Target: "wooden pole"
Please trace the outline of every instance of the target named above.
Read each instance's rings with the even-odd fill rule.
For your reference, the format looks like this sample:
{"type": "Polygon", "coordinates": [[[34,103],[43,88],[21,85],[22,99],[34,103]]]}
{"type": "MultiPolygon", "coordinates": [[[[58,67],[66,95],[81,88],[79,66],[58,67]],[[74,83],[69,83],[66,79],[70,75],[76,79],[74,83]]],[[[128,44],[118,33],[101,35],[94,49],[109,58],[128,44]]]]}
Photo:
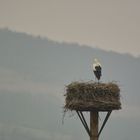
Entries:
{"type": "Polygon", "coordinates": [[[91,137],[90,135],[90,140],[98,140],[98,111],[91,111],[90,114],[90,131],[91,137]]]}

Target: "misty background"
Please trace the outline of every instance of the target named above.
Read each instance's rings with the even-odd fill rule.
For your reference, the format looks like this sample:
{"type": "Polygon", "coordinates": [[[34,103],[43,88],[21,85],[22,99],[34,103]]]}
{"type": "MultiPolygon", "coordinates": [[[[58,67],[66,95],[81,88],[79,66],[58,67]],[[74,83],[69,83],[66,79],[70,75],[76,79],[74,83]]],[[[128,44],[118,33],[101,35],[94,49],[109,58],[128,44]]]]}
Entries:
{"type": "MultiPolygon", "coordinates": [[[[140,99],[139,89],[140,83],[140,57],[135,57],[129,54],[121,54],[111,51],[106,51],[95,47],[95,48],[83,45],[79,45],[75,43],[58,43],[57,41],[53,41],[49,39],[18,32],[14,32],[6,28],[4,29],[0,29],[0,139],[3,140],[45,140],[69,140],[74,139],[81,140],[88,139],[88,136],[83,127],[79,119],[75,113],[67,113],[64,120],[64,125],[62,123],[64,100],[65,86],[73,81],[87,81],[94,80],[94,76],[92,70],[92,63],[94,58],[97,57],[101,61],[103,69],[103,75],[101,81],[106,82],[116,81],[121,90],[121,94],[122,110],[113,112],[100,138],[102,140],[112,139],[116,140],[120,139],[124,140],[133,139],[139,139],[140,121],[140,113],[139,109],[140,105],[139,99],[140,99]]],[[[99,122],[103,122],[102,118],[99,122]]]]}
{"type": "Polygon", "coordinates": [[[123,53],[128,53],[132,54],[136,56],[140,56],[140,15],[139,17],[140,9],[140,0],[58,0],[11,0],[0,0],[0,28],[4,28],[7,27],[13,30],[27,33],[35,35],[39,35],[53,39],[51,40],[56,40],[60,42],[66,41],[67,42],[77,42],[80,44],[86,44],[93,47],[97,46],[99,48],[106,50],[112,50],[116,52],[123,53]]]}

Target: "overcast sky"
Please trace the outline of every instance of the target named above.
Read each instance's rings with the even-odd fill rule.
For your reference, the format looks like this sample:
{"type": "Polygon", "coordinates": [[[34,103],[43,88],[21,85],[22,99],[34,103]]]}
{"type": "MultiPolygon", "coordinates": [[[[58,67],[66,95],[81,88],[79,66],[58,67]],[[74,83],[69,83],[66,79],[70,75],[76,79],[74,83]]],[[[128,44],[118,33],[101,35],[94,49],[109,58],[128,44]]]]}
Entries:
{"type": "Polygon", "coordinates": [[[77,42],[81,44],[85,44],[98,47],[109,50],[114,50],[120,52],[128,52],[135,55],[140,55],[140,0],[0,0],[0,28],[7,27],[17,31],[26,32],[31,34],[45,36],[51,39],[60,41],[77,42]]]}

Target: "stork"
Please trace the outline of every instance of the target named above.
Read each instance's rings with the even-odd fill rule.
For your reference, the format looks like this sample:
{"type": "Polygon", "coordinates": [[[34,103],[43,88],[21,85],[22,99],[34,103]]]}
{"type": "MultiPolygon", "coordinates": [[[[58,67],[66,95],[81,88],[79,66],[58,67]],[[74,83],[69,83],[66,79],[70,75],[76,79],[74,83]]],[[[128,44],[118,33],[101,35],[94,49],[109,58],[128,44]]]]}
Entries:
{"type": "Polygon", "coordinates": [[[102,70],[100,62],[95,58],[93,64],[93,71],[95,76],[98,80],[98,84],[99,82],[99,81],[102,75],[102,71],[101,73],[102,70]]]}

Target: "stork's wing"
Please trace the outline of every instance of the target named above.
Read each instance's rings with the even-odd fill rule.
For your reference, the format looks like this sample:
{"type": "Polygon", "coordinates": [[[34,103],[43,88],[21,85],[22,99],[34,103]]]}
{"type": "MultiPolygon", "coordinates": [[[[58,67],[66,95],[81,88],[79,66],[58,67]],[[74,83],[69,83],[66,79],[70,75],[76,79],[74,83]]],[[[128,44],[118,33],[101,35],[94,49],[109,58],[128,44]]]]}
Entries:
{"type": "Polygon", "coordinates": [[[96,72],[97,71],[101,71],[102,69],[100,65],[96,66],[95,67],[96,72]]]}

